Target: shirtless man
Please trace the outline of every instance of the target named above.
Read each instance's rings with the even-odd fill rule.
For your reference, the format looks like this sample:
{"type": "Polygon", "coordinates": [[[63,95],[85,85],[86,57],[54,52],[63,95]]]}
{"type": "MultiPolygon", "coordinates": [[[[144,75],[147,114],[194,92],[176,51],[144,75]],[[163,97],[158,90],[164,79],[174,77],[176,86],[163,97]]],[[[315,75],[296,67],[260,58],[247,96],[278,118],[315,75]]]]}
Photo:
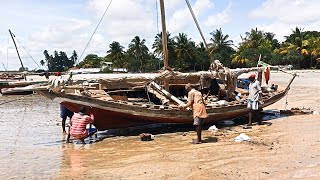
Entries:
{"type": "Polygon", "coordinates": [[[204,124],[205,118],[209,117],[208,116],[206,110],[206,109],[202,96],[201,92],[198,91],[193,88],[189,82],[185,87],[185,88],[188,93],[188,100],[187,104],[179,105],[180,109],[185,109],[188,107],[192,107],[193,111],[193,116],[194,120],[193,125],[197,126],[196,127],[197,136],[197,140],[192,143],[196,144],[200,144],[201,142],[201,137],[202,125],[204,124]]]}

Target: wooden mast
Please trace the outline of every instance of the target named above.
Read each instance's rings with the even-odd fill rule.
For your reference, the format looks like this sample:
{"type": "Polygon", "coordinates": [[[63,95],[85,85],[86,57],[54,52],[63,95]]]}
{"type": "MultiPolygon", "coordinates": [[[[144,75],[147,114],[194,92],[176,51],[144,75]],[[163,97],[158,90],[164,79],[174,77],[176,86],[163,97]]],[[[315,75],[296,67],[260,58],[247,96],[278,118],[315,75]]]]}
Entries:
{"type": "MultiPolygon", "coordinates": [[[[163,56],[164,66],[166,70],[169,67],[168,62],[168,56],[167,39],[167,34],[165,18],[165,17],[164,0],[160,0],[161,19],[162,23],[162,42],[163,52],[163,56]]],[[[167,80],[164,81],[166,91],[169,91],[169,81],[167,80]]]]}
{"type": "Polygon", "coordinates": [[[22,69],[23,72],[25,69],[22,62],[20,55],[17,48],[16,43],[14,39],[14,35],[9,28],[9,32],[10,34],[12,39],[15,46],[16,51],[18,55],[18,57],[20,61],[22,69]]]}
{"type": "Polygon", "coordinates": [[[162,39],[163,53],[164,67],[168,68],[168,57],[167,40],[167,36],[165,17],[164,0],[160,0],[161,17],[162,23],[162,39]]]}

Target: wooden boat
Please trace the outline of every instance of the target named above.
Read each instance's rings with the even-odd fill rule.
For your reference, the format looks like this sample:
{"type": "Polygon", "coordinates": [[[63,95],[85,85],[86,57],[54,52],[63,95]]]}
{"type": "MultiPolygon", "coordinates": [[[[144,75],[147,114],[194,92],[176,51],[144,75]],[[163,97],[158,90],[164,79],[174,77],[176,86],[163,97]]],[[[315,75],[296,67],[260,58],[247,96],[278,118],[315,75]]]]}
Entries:
{"type": "Polygon", "coordinates": [[[48,82],[44,80],[30,81],[20,80],[22,81],[12,80],[3,80],[5,81],[0,81],[0,94],[5,95],[20,95],[31,94],[35,92],[32,89],[35,87],[32,85],[46,83],[48,82]]]}
{"type": "MultiPolygon", "coordinates": [[[[179,110],[178,105],[183,103],[184,87],[187,83],[192,83],[195,87],[199,86],[200,80],[207,76],[218,79],[225,83],[219,87],[225,91],[225,96],[228,101],[214,101],[215,97],[211,99],[213,102],[207,103],[206,108],[209,116],[206,120],[207,123],[222,120],[230,119],[248,114],[246,96],[242,96],[240,100],[233,100],[232,96],[235,90],[237,78],[241,73],[259,70],[258,80],[261,82],[262,74],[262,68],[254,68],[233,71],[225,67],[220,63],[214,62],[210,68],[211,71],[185,74],[171,71],[168,65],[168,59],[167,40],[166,33],[163,33],[162,39],[164,67],[167,70],[152,78],[138,77],[113,78],[97,79],[91,84],[84,78],[79,86],[80,80],[76,82],[72,81],[71,77],[65,80],[58,79],[52,82],[48,86],[35,88],[34,90],[47,97],[52,99],[57,98],[59,102],[72,111],[78,112],[81,106],[85,106],[94,114],[95,118],[94,125],[100,130],[133,126],[150,123],[183,123],[190,124],[193,122],[191,110],[179,110]]],[[[279,88],[273,92],[265,91],[262,98],[263,103],[263,107],[273,104],[285,96],[288,92],[290,86],[295,77],[295,75],[284,89],[279,88]]],[[[162,32],[166,32],[164,6],[163,0],[160,0],[161,15],[162,23],[162,32]]],[[[205,44],[208,49],[208,46],[198,24],[196,23],[205,44]]],[[[245,92],[245,90],[238,89],[237,91],[245,92]]]]}
{"type": "MultiPolygon", "coordinates": [[[[193,122],[191,110],[179,110],[177,101],[172,101],[172,97],[176,97],[171,94],[165,95],[159,91],[164,96],[171,99],[171,103],[164,105],[162,105],[158,95],[158,104],[153,103],[157,98],[155,93],[150,95],[145,87],[146,86],[133,86],[129,89],[121,90],[107,90],[105,87],[104,90],[91,89],[87,91],[91,94],[89,95],[78,92],[84,90],[79,87],[65,86],[62,92],[48,91],[47,87],[38,88],[36,91],[43,95],[52,99],[57,98],[59,102],[74,112],[78,112],[81,106],[84,106],[89,109],[95,115],[95,121],[94,125],[100,130],[133,126],[150,123],[179,123],[190,124],[193,122]],[[155,99],[150,102],[150,96],[155,99]],[[72,91],[79,91],[76,93],[72,91]]],[[[217,121],[231,119],[248,114],[246,96],[243,96],[243,98],[239,100],[235,100],[221,104],[215,102],[206,104],[207,111],[209,116],[206,120],[207,123],[217,121]]],[[[262,107],[268,106],[278,101],[286,95],[295,76],[293,77],[285,88],[279,88],[275,91],[271,92],[264,91],[262,99],[263,103],[262,107]]],[[[185,82],[179,85],[171,82],[170,90],[176,94],[182,94],[178,91],[184,88],[185,82]]],[[[189,76],[187,83],[193,80],[189,78],[199,79],[199,75],[189,76]]],[[[180,82],[183,79],[177,79],[176,77],[171,81],[180,82]]],[[[120,83],[122,80],[115,80],[114,83],[120,83]]],[[[126,83],[126,87],[128,87],[130,83],[126,83]]],[[[196,83],[192,83],[196,86],[196,83]]],[[[150,84],[151,82],[146,82],[150,84]]]]}

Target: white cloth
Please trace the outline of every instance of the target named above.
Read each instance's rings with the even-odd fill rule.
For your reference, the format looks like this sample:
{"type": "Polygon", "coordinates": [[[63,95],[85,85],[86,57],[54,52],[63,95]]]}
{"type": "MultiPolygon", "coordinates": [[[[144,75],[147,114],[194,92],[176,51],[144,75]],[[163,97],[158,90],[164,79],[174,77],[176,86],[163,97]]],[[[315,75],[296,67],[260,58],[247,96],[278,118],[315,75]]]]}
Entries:
{"type": "Polygon", "coordinates": [[[261,85],[260,87],[260,82],[258,80],[254,80],[256,81],[250,82],[249,87],[249,93],[248,100],[254,101],[258,101],[259,100],[259,96],[261,92],[262,94],[261,85]]]}
{"type": "Polygon", "coordinates": [[[258,110],[259,109],[259,105],[258,101],[256,101],[248,100],[247,108],[253,110],[258,110]]]}

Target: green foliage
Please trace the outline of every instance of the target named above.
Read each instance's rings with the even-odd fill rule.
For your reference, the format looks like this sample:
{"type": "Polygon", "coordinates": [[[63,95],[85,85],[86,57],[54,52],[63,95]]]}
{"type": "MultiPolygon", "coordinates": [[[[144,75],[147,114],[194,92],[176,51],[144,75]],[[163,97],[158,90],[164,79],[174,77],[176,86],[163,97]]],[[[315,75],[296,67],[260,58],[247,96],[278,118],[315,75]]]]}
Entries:
{"type": "MultiPolygon", "coordinates": [[[[48,51],[46,49],[44,52],[45,60],[45,62],[47,65],[49,71],[66,71],[66,70],[74,65],[77,59],[77,56],[75,51],[73,51],[73,54],[69,59],[66,53],[62,51],[54,51],[54,55],[49,55],[48,51]]],[[[39,62],[44,65],[43,60],[39,62]]]]}
{"type": "Polygon", "coordinates": [[[114,72],[110,69],[106,68],[102,70],[101,73],[110,73],[114,72]]]}
{"type": "Polygon", "coordinates": [[[129,71],[138,72],[145,72],[144,66],[145,66],[148,60],[149,58],[150,60],[149,50],[147,46],[145,44],[146,40],[144,39],[141,40],[139,36],[135,36],[132,40],[128,47],[127,53],[128,55],[128,64],[127,69],[128,67],[129,71]]]}
{"type": "Polygon", "coordinates": [[[216,59],[220,60],[225,66],[230,66],[231,64],[231,55],[235,52],[233,48],[231,46],[233,45],[233,41],[231,40],[227,40],[229,39],[229,35],[225,35],[223,34],[221,29],[217,29],[209,34],[213,36],[210,39],[212,42],[209,44],[210,48],[209,50],[211,59],[215,60],[216,59]]]}
{"type": "Polygon", "coordinates": [[[101,63],[103,60],[103,58],[101,57],[96,56],[98,55],[92,54],[88,54],[84,59],[84,60],[80,62],[78,66],[82,68],[99,68],[101,67],[101,63]]]}
{"type": "Polygon", "coordinates": [[[124,57],[124,48],[119,42],[115,41],[113,41],[109,46],[110,49],[107,52],[107,56],[111,61],[115,67],[122,68],[123,68],[127,65],[126,64],[124,57]]]}
{"type": "Polygon", "coordinates": [[[249,67],[256,66],[259,60],[261,54],[261,60],[268,63],[272,61],[273,54],[272,54],[274,49],[279,46],[278,41],[274,39],[274,34],[269,32],[265,33],[260,30],[256,29],[251,29],[251,31],[245,33],[245,37],[242,37],[242,41],[239,45],[238,51],[234,54],[232,56],[232,67],[249,67]]]}
{"type": "MultiPolygon", "coordinates": [[[[203,43],[196,44],[186,33],[180,33],[173,37],[167,31],[167,42],[169,66],[181,71],[191,71],[208,70],[211,61],[217,59],[224,64],[224,66],[235,68],[256,66],[261,54],[261,60],[269,64],[276,65],[286,65],[290,64],[297,68],[320,68],[320,32],[316,31],[304,31],[302,28],[296,27],[289,36],[285,36],[285,42],[280,42],[275,38],[275,34],[271,32],[264,32],[256,28],[251,30],[241,37],[241,42],[237,45],[237,49],[233,49],[233,41],[229,39],[229,34],[223,34],[222,29],[216,29],[210,33],[211,36],[208,51],[205,47],[203,43]]],[[[110,44],[105,57],[100,57],[94,54],[87,55],[77,66],[86,68],[101,67],[101,62],[112,62],[114,68],[127,68],[129,72],[153,72],[163,68],[163,59],[162,32],[155,36],[152,46],[152,51],[151,53],[146,45],[146,40],[137,36],[132,39],[126,50],[119,42],[114,41],[110,44]]],[[[74,51],[69,59],[64,51],[55,51],[53,55],[48,54],[47,49],[44,52],[45,59],[40,61],[41,66],[47,64],[49,71],[62,71],[72,67],[78,59],[77,53],[74,51]]],[[[104,73],[110,73],[109,69],[104,73]]]]}

